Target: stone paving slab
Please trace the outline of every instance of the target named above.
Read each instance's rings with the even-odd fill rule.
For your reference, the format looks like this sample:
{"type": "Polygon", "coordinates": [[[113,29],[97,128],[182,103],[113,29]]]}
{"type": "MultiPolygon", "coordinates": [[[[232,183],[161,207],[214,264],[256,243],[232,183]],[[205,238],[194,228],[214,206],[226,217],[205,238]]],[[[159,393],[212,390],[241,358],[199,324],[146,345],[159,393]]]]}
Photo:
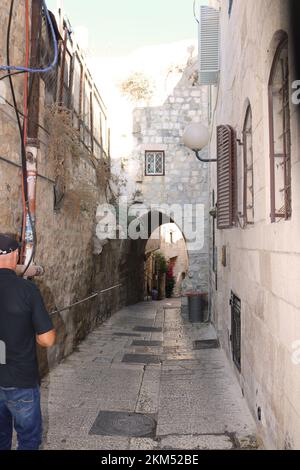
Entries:
{"type": "Polygon", "coordinates": [[[248,410],[235,377],[223,351],[219,349],[194,351],[193,346],[195,340],[212,340],[218,338],[211,324],[190,324],[186,315],[181,315],[180,300],[174,299],[160,302],[146,302],[122,309],[93,332],[79,346],[76,351],[47,376],[42,384],[42,406],[44,418],[44,449],[89,449],[108,450],[145,449],[230,449],[239,447],[248,448],[255,446],[255,424],[248,410]],[[124,412],[154,415],[157,422],[156,433],[153,438],[142,438],[118,436],[93,436],[89,434],[100,412],[124,412]],[[125,354],[150,354],[160,358],[160,364],[132,363],[122,362],[125,354]],[[143,325],[162,329],[161,332],[136,332],[135,328],[143,325]],[[148,347],[136,346],[134,341],[156,341],[159,346],[148,347]]]}

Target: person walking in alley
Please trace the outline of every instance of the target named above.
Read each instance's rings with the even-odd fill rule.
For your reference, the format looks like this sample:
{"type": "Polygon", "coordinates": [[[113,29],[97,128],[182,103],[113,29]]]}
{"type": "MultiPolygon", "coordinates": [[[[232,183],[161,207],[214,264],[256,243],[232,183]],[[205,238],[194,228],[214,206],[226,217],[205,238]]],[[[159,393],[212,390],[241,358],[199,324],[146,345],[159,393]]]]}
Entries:
{"type": "Polygon", "coordinates": [[[39,376],[36,349],[36,343],[45,348],[51,347],[55,342],[56,335],[52,322],[46,309],[39,289],[30,281],[17,277],[16,270],[19,254],[19,244],[9,236],[0,234],[0,450],[10,450],[12,446],[13,425],[17,434],[18,442],[18,450],[38,450],[42,440],[42,420],[40,403],[39,376]]]}

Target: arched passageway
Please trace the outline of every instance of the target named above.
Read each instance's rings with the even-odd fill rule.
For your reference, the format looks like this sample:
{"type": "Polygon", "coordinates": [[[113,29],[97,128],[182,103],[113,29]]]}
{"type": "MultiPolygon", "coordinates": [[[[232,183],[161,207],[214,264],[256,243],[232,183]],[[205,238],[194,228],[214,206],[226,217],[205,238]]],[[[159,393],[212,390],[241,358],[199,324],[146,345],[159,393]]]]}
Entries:
{"type": "Polygon", "coordinates": [[[182,283],[188,273],[188,256],[186,244],[184,237],[178,226],[174,223],[168,223],[160,226],[154,231],[146,244],[145,251],[145,267],[144,271],[145,287],[144,298],[155,298],[157,295],[159,299],[166,297],[180,297],[182,293],[182,283]]]}

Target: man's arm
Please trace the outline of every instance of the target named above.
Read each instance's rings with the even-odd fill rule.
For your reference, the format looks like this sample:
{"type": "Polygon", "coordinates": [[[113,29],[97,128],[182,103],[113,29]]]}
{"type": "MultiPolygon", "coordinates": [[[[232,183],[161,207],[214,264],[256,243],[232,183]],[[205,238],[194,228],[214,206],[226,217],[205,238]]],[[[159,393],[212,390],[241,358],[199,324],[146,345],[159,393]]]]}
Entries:
{"type": "Polygon", "coordinates": [[[36,335],[36,340],[39,346],[43,347],[44,348],[48,348],[52,347],[55,343],[56,339],[56,333],[54,329],[46,333],[40,335],[36,335]]]}
{"type": "Polygon", "coordinates": [[[49,315],[46,309],[43,299],[39,290],[34,284],[30,284],[31,292],[31,305],[33,326],[35,331],[37,344],[44,348],[48,348],[52,347],[55,343],[56,337],[56,333],[53,324],[49,315]]]}

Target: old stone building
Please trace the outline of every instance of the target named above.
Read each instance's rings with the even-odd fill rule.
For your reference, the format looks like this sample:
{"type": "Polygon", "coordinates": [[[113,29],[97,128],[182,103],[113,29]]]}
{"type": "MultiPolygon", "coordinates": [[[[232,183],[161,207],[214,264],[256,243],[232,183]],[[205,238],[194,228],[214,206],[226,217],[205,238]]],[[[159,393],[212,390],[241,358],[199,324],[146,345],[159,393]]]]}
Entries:
{"type": "MultiPolygon", "coordinates": [[[[41,356],[41,367],[44,373],[63,357],[71,353],[78,342],[101,321],[125,304],[133,303],[143,298],[143,251],[136,242],[112,240],[102,247],[94,243],[97,205],[113,201],[114,197],[107,185],[110,177],[109,138],[106,108],[99,93],[75,39],[63,17],[51,15],[59,50],[58,64],[48,73],[30,74],[29,84],[24,86],[25,74],[20,74],[12,77],[21,123],[24,124],[24,89],[28,95],[28,114],[27,165],[31,162],[30,155],[36,156],[37,174],[36,178],[35,219],[36,238],[34,262],[44,268],[44,274],[33,279],[41,289],[50,312],[54,312],[53,319],[58,332],[58,341],[47,357],[41,356]],[[66,309],[70,305],[113,286],[117,287],[85,302],[66,309]]],[[[5,70],[1,71],[0,138],[0,231],[21,235],[22,229],[22,188],[21,141],[11,92],[5,70]]],[[[52,61],[54,54],[53,41],[45,17],[41,14],[40,1],[32,0],[29,4],[30,41],[29,45],[30,55],[29,65],[34,68],[44,68],[52,61]]],[[[25,2],[16,2],[12,16],[10,43],[10,65],[26,65],[24,24],[26,16],[25,2]]],[[[2,65],[7,64],[6,47],[10,1],[2,0],[0,15],[0,61],[2,65]]]]}
{"type": "Polygon", "coordinates": [[[293,82],[296,78],[289,15],[291,2],[287,0],[242,0],[228,1],[211,1],[212,6],[220,10],[221,42],[221,65],[219,83],[213,88],[215,108],[211,126],[212,135],[210,154],[218,157],[218,164],[210,164],[210,189],[211,205],[217,204],[217,219],[211,219],[211,258],[210,287],[212,303],[212,318],[216,325],[223,345],[229,356],[267,448],[291,449],[300,447],[300,402],[299,398],[300,372],[297,350],[300,336],[300,300],[299,293],[300,271],[299,228],[300,219],[299,164],[299,121],[298,108],[293,101],[293,82]]]}
{"type": "MultiPolygon", "coordinates": [[[[208,121],[208,98],[207,91],[197,86],[197,61],[191,60],[184,69],[181,78],[172,91],[163,105],[135,108],[133,118],[133,130],[134,144],[130,163],[136,170],[130,174],[133,181],[133,203],[142,204],[146,207],[157,206],[161,208],[161,212],[168,215],[168,209],[176,206],[181,208],[183,217],[175,221],[186,238],[189,262],[188,274],[184,282],[183,292],[194,290],[207,292],[208,286],[208,272],[209,268],[208,247],[208,172],[206,164],[200,168],[193,154],[183,145],[182,138],[185,127],[192,121],[208,121]],[[188,231],[191,227],[197,235],[193,241],[189,236],[188,231]]],[[[173,213],[171,209],[171,222],[173,213]]]]}

